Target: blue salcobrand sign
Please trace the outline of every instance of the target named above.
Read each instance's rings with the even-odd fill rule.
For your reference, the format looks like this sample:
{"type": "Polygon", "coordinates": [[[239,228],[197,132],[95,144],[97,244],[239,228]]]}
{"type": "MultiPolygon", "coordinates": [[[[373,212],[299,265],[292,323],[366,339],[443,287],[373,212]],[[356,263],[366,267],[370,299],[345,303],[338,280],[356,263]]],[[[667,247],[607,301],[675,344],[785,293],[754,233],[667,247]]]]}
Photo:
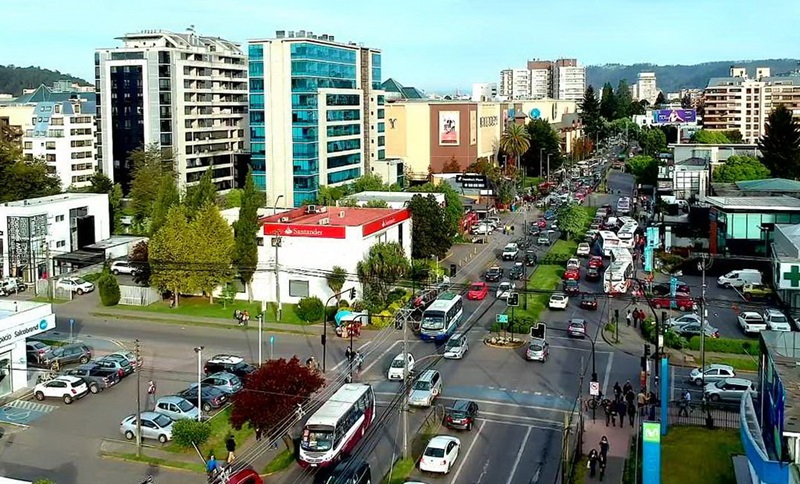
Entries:
{"type": "Polygon", "coordinates": [[[48,324],[47,320],[44,320],[44,319],[40,321],[39,325],[39,329],[42,330],[46,330],[48,326],[48,324]]]}
{"type": "Polygon", "coordinates": [[[541,111],[537,108],[533,108],[530,112],[530,117],[533,119],[539,119],[541,115],[541,111]]]}

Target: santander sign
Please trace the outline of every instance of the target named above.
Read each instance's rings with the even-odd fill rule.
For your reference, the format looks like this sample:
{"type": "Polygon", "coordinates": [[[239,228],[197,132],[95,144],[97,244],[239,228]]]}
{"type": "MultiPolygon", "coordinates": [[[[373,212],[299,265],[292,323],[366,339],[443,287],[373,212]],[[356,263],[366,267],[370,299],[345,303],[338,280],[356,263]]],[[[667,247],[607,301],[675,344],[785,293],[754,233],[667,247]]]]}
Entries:
{"type": "Polygon", "coordinates": [[[280,223],[265,223],[263,227],[263,234],[269,236],[302,237],[319,238],[346,239],[346,227],[342,226],[327,226],[280,223]]]}

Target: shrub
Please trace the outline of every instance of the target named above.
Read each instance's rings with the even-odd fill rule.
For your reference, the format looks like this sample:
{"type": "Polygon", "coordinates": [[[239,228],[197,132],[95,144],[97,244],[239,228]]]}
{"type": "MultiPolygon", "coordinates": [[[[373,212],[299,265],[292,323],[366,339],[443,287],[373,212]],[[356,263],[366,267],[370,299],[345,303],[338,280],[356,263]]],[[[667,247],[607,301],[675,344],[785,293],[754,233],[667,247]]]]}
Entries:
{"type": "Polygon", "coordinates": [[[209,422],[200,422],[195,420],[181,419],[173,423],[173,441],[179,446],[187,448],[191,447],[193,443],[199,447],[208,440],[211,434],[211,428],[209,422]]]}
{"type": "Polygon", "coordinates": [[[93,272],[95,273],[90,273],[79,276],[83,279],[88,282],[92,282],[93,283],[97,281],[102,277],[103,273],[104,272],[93,272]]]}
{"type": "Polygon", "coordinates": [[[55,484],[55,482],[51,480],[47,479],[40,479],[36,481],[35,480],[33,484],[55,484]]]}
{"type": "Polygon", "coordinates": [[[324,305],[318,297],[313,296],[311,297],[302,298],[295,307],[295,312],[300,319],[307,322],[316,322],[322,320],[324,313],[324,305]]]}
{"type": "MultiPolygon", "coordinates": [[[[736,354],[747,354],[754,355],[758,353],[757,343],[753,341],[739,339],[725,338],[705,338],[705,351],[714,352],[736,354]]],[[[695,335],[688,343],[688,348],[692,350],[700,350],[701,337],[695,335]]]]}
{"type": "Polygon", "coordinates": [[[114,306],[119,303],[121,296],[119,285],[115,276],[109,272],[104,272],[97,280],[96,282],[101,301],[104,306],[114,306]]]}

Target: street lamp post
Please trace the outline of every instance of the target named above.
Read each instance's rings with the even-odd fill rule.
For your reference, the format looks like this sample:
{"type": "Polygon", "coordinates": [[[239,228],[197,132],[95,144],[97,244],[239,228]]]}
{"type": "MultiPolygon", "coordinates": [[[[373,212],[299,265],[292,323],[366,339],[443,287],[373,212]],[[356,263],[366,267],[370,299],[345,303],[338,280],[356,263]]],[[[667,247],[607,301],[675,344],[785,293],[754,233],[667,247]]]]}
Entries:
{"type": "Polygon", "coordinates": [[[263,362],[262,355],[262,338],[263,324],[264,312],[258,314],[257,318],[258,320],[258,363],[259,367],[263,362]]]}
{"type": "Polygon", "coordinates": [[[321,342],[323,349],[322,366],[322,370],[324,374],[326,371],[327,341],[327,329],[328,325],[327,314],[327,307],[330,302],[334,299],[338,297],[347,292],[351,292],[351,299],[355,299],[355,288],[344,290],[337,293],[328,298],[324,306],[324,314],[323,319],[324,323],[323,330],[323,334],[321,337],[321,342]]]}
{"type": "Polygon", "coordinates": [[[549,183],[550,179],[550,161],[551,155],[552,154],[548,153],[547,158],[547,180],[549,183]]]}
{"type": "Polygon", "coordinates": [[[205,346],[200,346],[193,348],[197,355],[198,367],[197,373],[198,383],[197,391],[198,390],[197,404],[198,412],[198,421],[201,421],[202,417],[202,389],[201,385],[202,367],[202,352],[205,346]]]}
{"type": "MultiPolygon", "coordinates": [[[[275,264],[274,268],[275,278],[276,301],[277,303],[276,318],[280,322],[282,318],[282,306],[280,290],[280,283],[279,279],[280,275],[279,270],[279,261],[278,257],[281,244],[281,237],[276,233],[273,241],[273,245],[275,249],[275,264]]],[[[273,216],[277,214],[277,206],[279,202],[285,196],[282,194],[277,196],[273,205],[273,216]]],[[[262,305],[262,311],[266,312],[266,301],[264,301],[262,305]]]]}
{"type": "Polygon", "coordinates": [[[543,156],[544,148],[540,148],[540,170],[539,174],[541,179],[543,176],[543,162],[544,154],[543,156]]]}

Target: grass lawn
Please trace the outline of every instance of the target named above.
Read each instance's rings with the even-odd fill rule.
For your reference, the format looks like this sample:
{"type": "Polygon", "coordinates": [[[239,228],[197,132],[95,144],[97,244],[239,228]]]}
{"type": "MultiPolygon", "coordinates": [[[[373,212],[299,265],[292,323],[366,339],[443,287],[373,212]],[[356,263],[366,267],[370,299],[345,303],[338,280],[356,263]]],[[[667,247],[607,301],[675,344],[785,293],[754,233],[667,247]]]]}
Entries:
{"type": "Polygon", "coordinates": [[[86,281],[94,283],[95,282],[99,279],[102,274],[101,272],[94,272],[96,273],[91,273],[85,274],[81,276],[80,277],[86,281]]]}
{"type": "MultiPolygon", "coordinates": [[[[250,324],[257,324],[257,314],[261,312],[261,301],[256,301],[249,303],[245,301],[234,301],[233,303],[224,305],[220,298],[215,298],[214,303],[209,305],[208,298],[196,296],[185,296],[180,298],[178,308],[171,308],[168,300],[160,301],[148,306],[117,306],[121,309],[132,311],[138,311],[168,314],[174,314],[192,317],[203,317],[227,319],[233,321],[233,314],[236,309],[243,311],[247,310],[251,316],[250,324]]],[[[283,317],[281,322],[291,324],[306,324],[297,317],[292,304],[283,304],[283,317]]],[[[274,304],[268,304],[265,322],[276,322],[276,317],[274,304]]]]}
{"type": "Polygon", "coordinates": [[[535,187],[537,186],[543,182],[543,178],[539,177],[525,177],[523,184],[524,189],[525,188],[531,187],[535,187]]]}
{"type": "Polygon", "coordinates": [[[294,454],[290,449],[285,449],[267,464],[261,473],[264,474],[272,474],[283,470],[287,468],[295,462],[294,454]]]}
{"type": "Polygon", "coordinates": [[[411,458],[398,460],[386,475],[382,481],[383,484],[401,484],[405,483],[408,477],[414,470],[418,461],[425,449],[429,441],[436,433],[439,427],[439,424],[431,424],[422,428],[420,433],[415,436],[411,443],[411,458]]]}
{"type": "Polygon", "coordinates": [[[401,459],[396,462],[388,475],[382,480],[383,484],[402,484],[415,468],[415,461],[411,459],[401,459]]]}
{"type": "Polygon", "coordinates": [[[730,429],[720,429],[710,430],[700,427],[691,427],[673,426],[661,441],[662,453],[662,468],[669,470],[662,473],[662,483],[667,484],[683,484],[693,482],[707,484],[724,484],[735,482],[735,476],[731,456],[737,454],[742,454],[743,450],[738,430],[730,429]],[[702,453],[697,451],[703,449],[702,453]]]}
{"type": "Polygon", "coordinates": [[[68,299],[54,298],[50,298],[46,296],[36,296],[31,299],[34,302],[47,303],[58,304],[62,304],[70,301],[68,299]]]}
{"type": "Polygon", "coordinates": [[[737,370],[758,372],[758,362],[748,357],[743,358],[711,356],[711,355],[706,354],[706,364],[724,364],[732,366],[737,370]]]}
{"type": "Polygon", "coordinates": [[[547,257],[557,260],[565,259],[565,260],[575,256],[577,249],[578,241],[573,239],[569,241],[563,240],[558,240],[552,247],[547,255],[547,257]]]}
{"type": "Polygon", "coordinates": [[[539,265],[531,275],[527,287],[530,292],[525,295],[528,299],[528,306],[526,311],[524,308],[524,302],[521,302],[520,306],[515,309],[515,317],[527,317],[537,321],[541,313],[547,306],[551,292],[559,286],[564,272],[564,268],[557,265],[539,265]]]}
{"type": "MultiPolygon", "coordinates": [[[[131,461],[146,463],[156,467],[169,467],[188,470],[201,473],[205,472],[205,465],[199,462],[195,464],[193,463],[179,461],[175,461],[152,457],[144,455],[140,457],[135,453],[112,453],[111,452],[103,454],[108,456],[131,461]]],[[[227,457],[227,452],[223,455],[227,457]]]]}
{"type": "MultiPolygon", "coordinates": [[[[209,420],[211,428],[211,433],[209,439],[199,447],[204,457],[212,453],[218,458],[224,458],[227,454],[225,443],[229,433],[233,434],[237,447],[241,447],[250,437],[254,435],[254,431],[246,424],[241,430],[234,430],[229,423],[232,407],[229,406],[209,420]]],[[[183,448],[173,443],[164,447],[163,450],[176,453],[187,453],[196,454],[195,448],[183,448]]]]}

